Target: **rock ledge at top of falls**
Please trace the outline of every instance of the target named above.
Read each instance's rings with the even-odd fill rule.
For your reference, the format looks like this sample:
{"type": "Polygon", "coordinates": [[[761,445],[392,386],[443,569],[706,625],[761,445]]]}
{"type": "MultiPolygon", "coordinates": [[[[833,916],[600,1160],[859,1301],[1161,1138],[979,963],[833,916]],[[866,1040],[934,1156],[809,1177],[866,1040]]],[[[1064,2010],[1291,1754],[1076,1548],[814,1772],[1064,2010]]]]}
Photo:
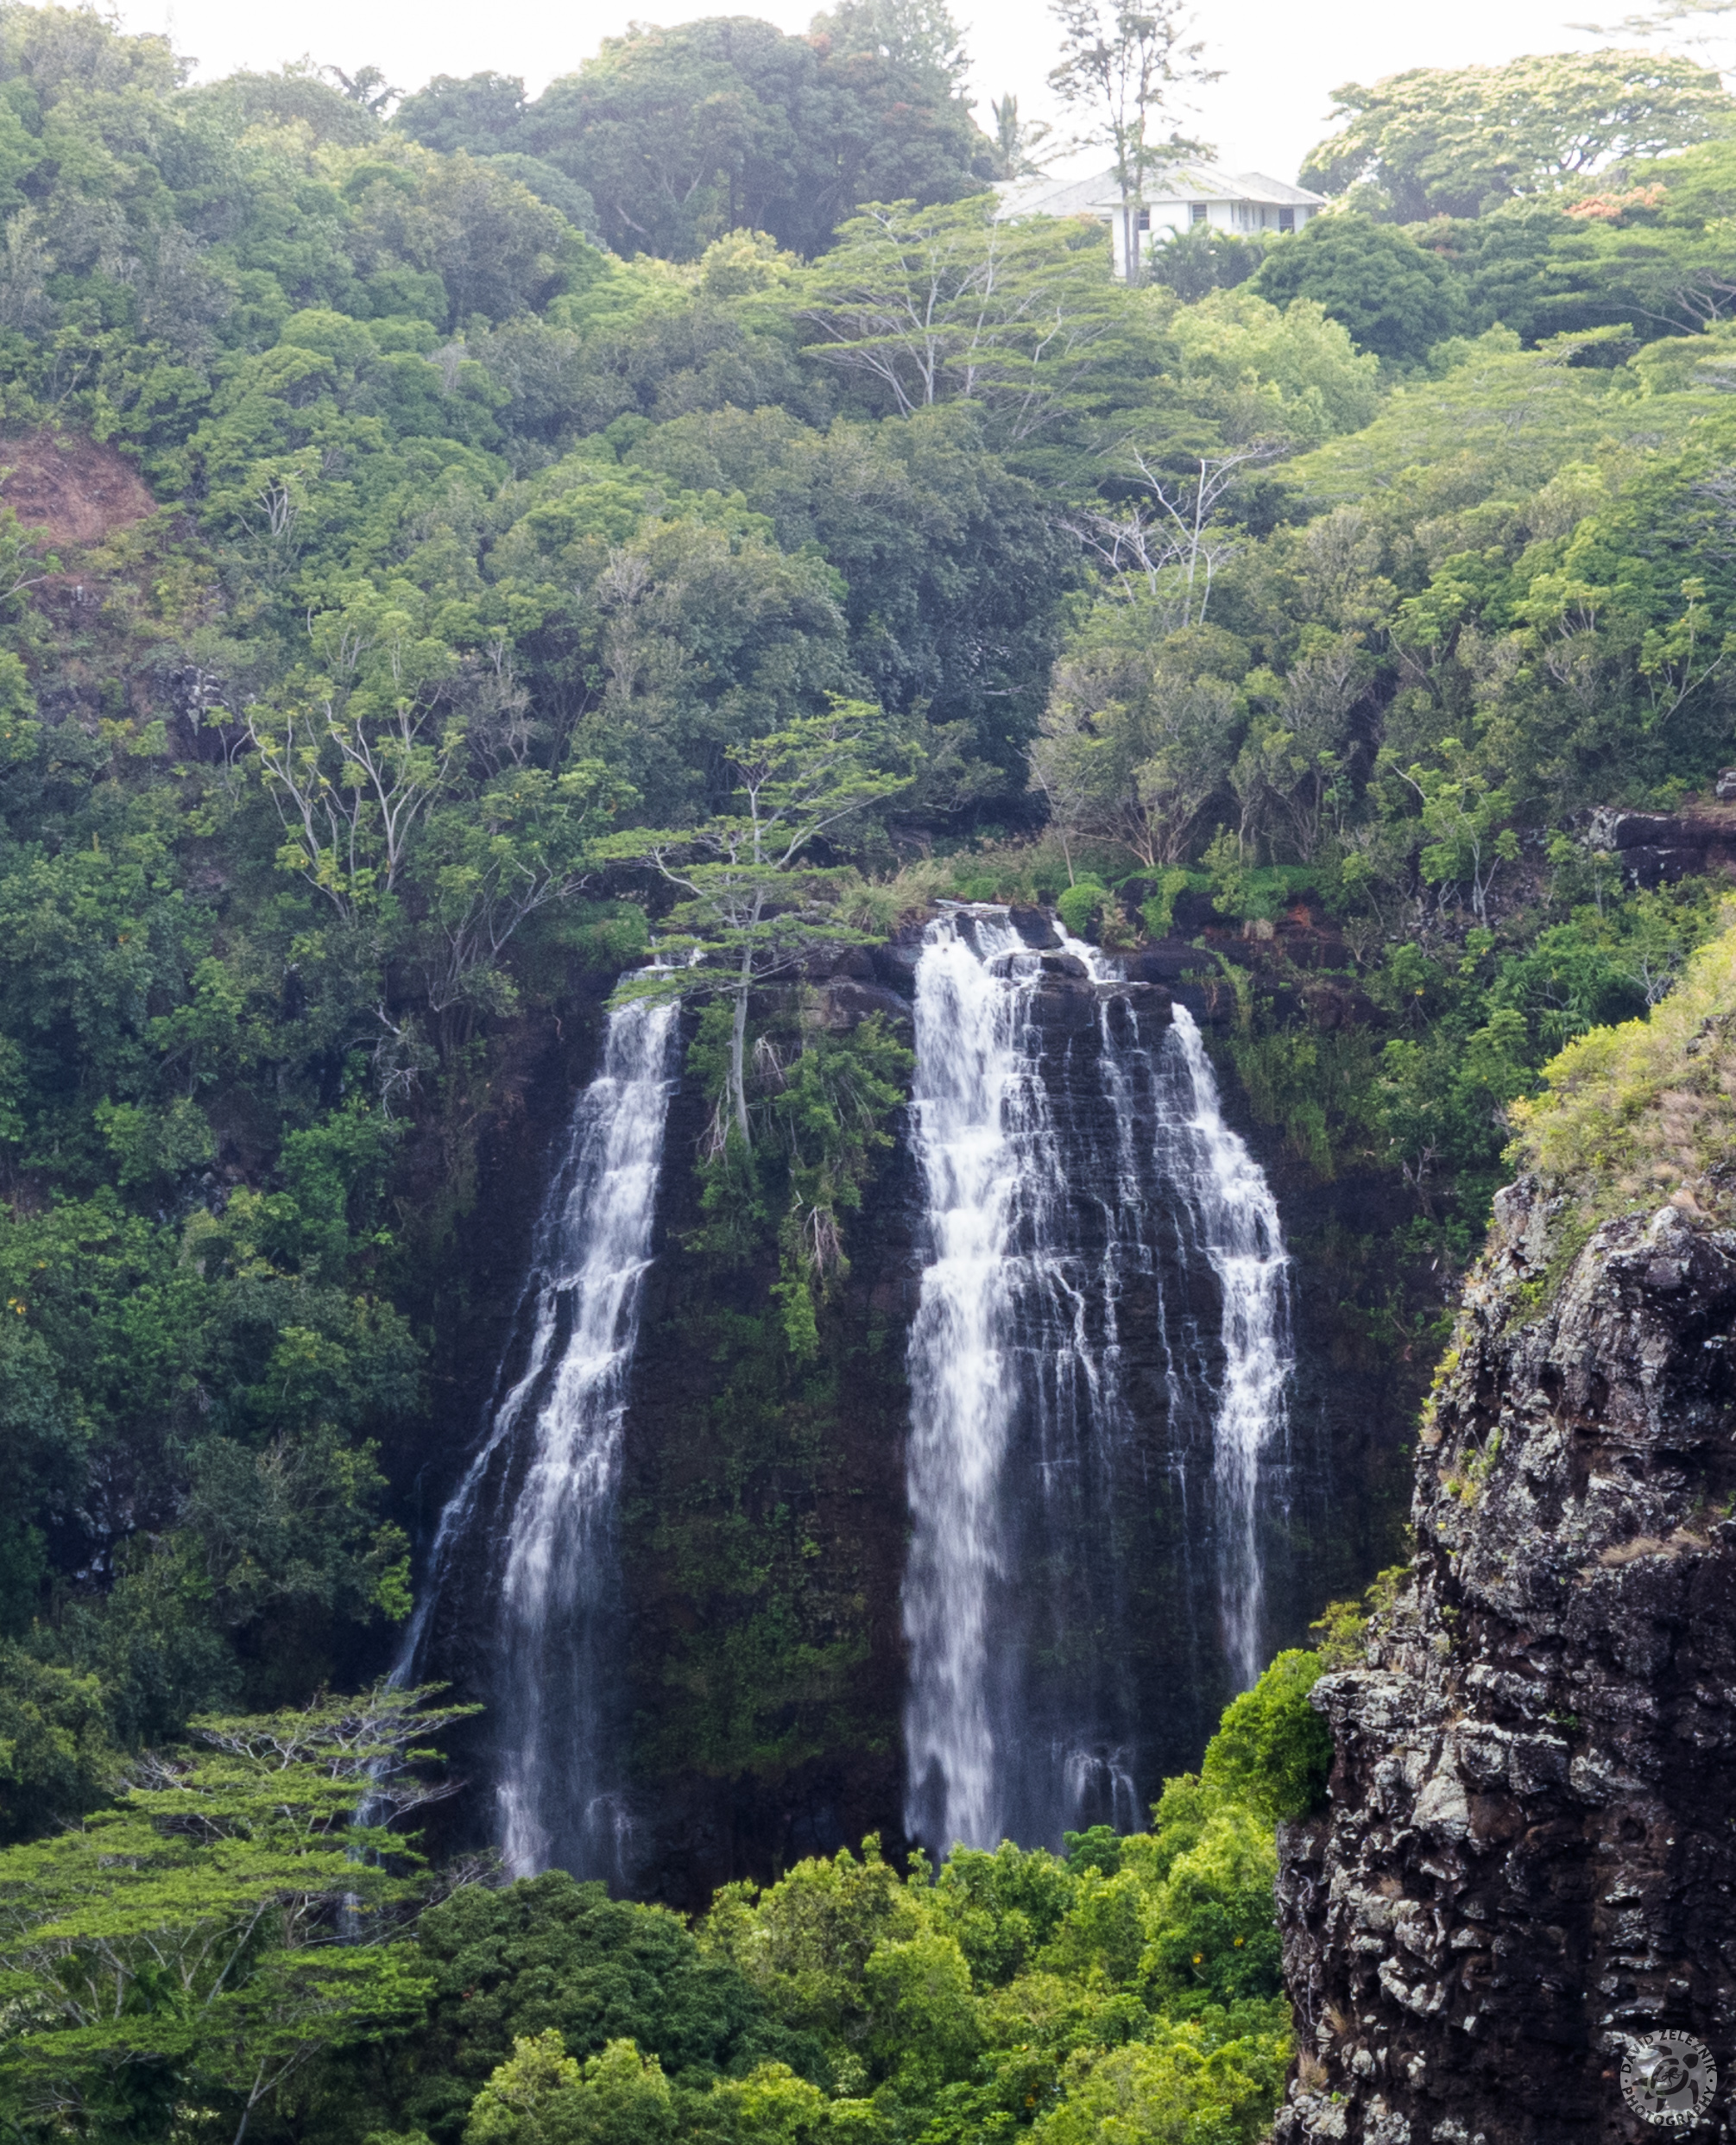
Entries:
{"type": "MultiPolygon", "coordinates": [[[[1160,1020],[1166,1018],[1171,998],[1168,970],[1160,977],[1146,972],[1151,964],[1142,951],[1121,962],[1124,975],[1094,981],[1083,959],[1064,950],[1052,918],[1043,910],[1014,905],[1005,912],[1026,951],[1040,956],[1035,979],[1038,997],[1033,1011],[1039,1028],[1064,1030],[1095,1025],[1099,1000],[1104,993],[1137,996],[1143,1015],[1160,1020]]],[[[925,917],[903,924],[883,943],[819,958],[808,971],[808,980],[821,987],[824,1023],[835,1028],[849,1027],[871,1010],[881,1010],[907,1019],[928,922],[925,917]],[[880,995],[865,994],[865,986],[880,995]]],[[[1199,954],[1189,948],[1187,960],[1196,963],[1199,954]]],[[[957,904],[966,912],[973,905],[957,904]]]]}
{"type": "Polygon", "coordinates": [[[1282,2145],[1555,2145],[1656,2135],[1622,2100],[1619,2071],[1629,2047],[1660,2027],[1692,2033],[1711,2047],[1721,2084],[1695,2134],[1726,2136],[1736,2064],[1736,1238],[1673,1206],[1607,1222],[1568,1260],[1556,1205],[1529,1179],[1499,1196],[1493,1231],[1419,1435],[1412,1576],[1371,1635],[1365,1664],[1323,1675],[1313,1696],[1332,1726],[1335,1757],[1326,1814],[1280,1828],[1279,1911],[1299,2055],[1276,2130],[1282,2145]]]}

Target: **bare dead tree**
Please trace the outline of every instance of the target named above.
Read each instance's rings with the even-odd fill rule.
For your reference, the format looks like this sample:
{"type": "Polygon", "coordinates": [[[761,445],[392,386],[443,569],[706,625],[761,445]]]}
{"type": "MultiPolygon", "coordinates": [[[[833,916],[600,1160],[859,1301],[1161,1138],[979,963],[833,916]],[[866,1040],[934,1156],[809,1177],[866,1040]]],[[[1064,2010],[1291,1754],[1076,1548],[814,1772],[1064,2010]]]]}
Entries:
{"type": "Polygon", "coordinates": [[[1136,451],[1131,457],[1145,489],[1121,514],[1086,512],[1064,524],[1087,550],[1094,552],[1129,595],[1139,582],[1153,598],[1173,590],[1180,628],[1204,622],[1215,577],[1240,540],[1221,520],[1222,505],[1245,468],[1272,459],[1281,450],[1277,442],[1259,441],[1222,456],[1198,457],[1196,475],[1180,480],[1158,470],[1143,452],[1136,451]]]}

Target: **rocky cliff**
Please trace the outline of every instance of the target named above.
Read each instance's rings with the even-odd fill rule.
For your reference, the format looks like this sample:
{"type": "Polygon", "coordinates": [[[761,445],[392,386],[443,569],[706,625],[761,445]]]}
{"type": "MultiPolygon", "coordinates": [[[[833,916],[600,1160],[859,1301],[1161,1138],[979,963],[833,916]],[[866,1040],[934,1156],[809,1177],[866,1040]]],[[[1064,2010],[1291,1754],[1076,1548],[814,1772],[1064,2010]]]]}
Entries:
{"type": "MultiPolygon", "coordinates": [[[[1531,1177],[1507,1190],[1419,1437],[1412,1577],[1372,1632],[1366,1663],[1330,1673],[1316,1688],[1336,1745],[1329,1811],[1281,1834],[1280,1909],[1300,2054],[1278,2136],[1398,2145],[1528,2145],[1649,2135],[1619,2090],[1623,2055],[1658,2028],[1682,2028],[1708,2044],[1727,2085],[1736,2065],[1736,1239],[1694,1199],[1575,1228],[1564,1196],[1531,1177]]],[[[1725,2134],[1721,2087],[1698,2134],[1725,2134]]]]}
{"type": "Polygon", "coordinates": [[[1627,884],[1651,888],[1701,874],[1736,877],[1736,770],[1727,770],[1719,777],[1716,798],[1691,801],[1672,814],[1600,808],[1587,816],[1584,837],[1588,847],[1613,856],[1627,884]]]}

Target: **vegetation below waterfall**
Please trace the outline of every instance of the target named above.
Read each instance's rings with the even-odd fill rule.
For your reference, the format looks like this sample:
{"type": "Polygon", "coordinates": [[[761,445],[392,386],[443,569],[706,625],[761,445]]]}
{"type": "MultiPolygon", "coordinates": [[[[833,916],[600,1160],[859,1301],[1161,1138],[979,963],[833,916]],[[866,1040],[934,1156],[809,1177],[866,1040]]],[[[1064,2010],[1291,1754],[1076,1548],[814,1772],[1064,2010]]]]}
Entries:
{"type": "MultiPolygon", "coordinates": [[[[1419,73],[1354,95],[1312,168],[1345,202],[1292,241],[1183,237],[1131,288],[1088,223],[994,224],[982,187],[1009,156],[971,121],[943,10],[844,4],[810,41],[741,22],[623,40],[533,103],[499,77],[432,83],[387,119],[378,82],[295,70],[190,87],[167,46],[56,7],[0,9],[0,383],[10,508],[0,529],[0,1888],[9,1902],[0,2093],[28,2134],[445,2138],[890,2136],[1098,2137],[1116,2110],[1153,2138],[1252,2136],[1282,2063],[1268,1889],[1280,1750],[1171,1786],[1150,1835],[952,1859],[935,1880],[842,1856],[721,1900],[697,1927],[547,1878],[500,1892],[385,1852],[372,1892],[350,1858],[362,1776],[259,1721],[377,1679],[413,1606],[411,1544],[480,1401],[472,1361],[507,1284],[475,1258],[484,1158],[649,944],[708,957],[662,984],[703,993],[688,1067],[707,1104],[692,1270],[765,1279],[750,1309],[701,1286],[683,1313],[710,1364],[706,1481],[664,1484],[634,1520],[677,1596],[666,1699],[641,1761],[773,1780],[811,1736],[866,1734],[850,1679],[869,1618],[850,1560],[841,1414],[851,1391],[888,1380],[884,1321],[847,1357],[839,1299],[909,1068],[891,1028],[818,1029],[802,990],[946,897],[1056,905],[1070,931],[1190,977],[1248,1120],[1297,1186],[1367,1191],[1291,1241],[1339,1360],[1419,1398],[1512,1130],[1597,1202],[1611,1170],[1695,1171],[1701,1111],[1612,1134],[1588,1081],[1661,1091],[1637,1020],[1718,925],[1717,879],[1693,867],[1736,813],[1713,800],[1736,693],[1731,107],[1698,69],[1657,71],[1643,121],[1575,167],[1557,142],[1465,135],[1486,84],[1419,73]],[[1681,814],[1706,837],[1642,875],[1596,807],[1681,814]],[[392,1940],[345,1953],[320,1939],[368,1910],[392,1940]],[[124,1953],[119,2012],[66,2008],[124,1953]],[[721,84],[755,126],[710,136],[721,84]],[[140,1917],[100,1896],[123,1865],[140,1917]],[[135,1971],[171,1927],[175,1968],[135,1971]],[[233,1982],[201,1983],[220,1933],[233,1982]]],[[[1705,968],[1649,1035],[1694,1026],[1707,1112],[1723,1064],[1705,968]]],[[[1610,67],[1560,62],[1568,93],[1603,111],[1610,67]]],[[[1261,1690],[1304,1732],[1292,1657],[1261,1690]]]]}
{"type": "Polygon", "coordinates": [[[769,1889],[729,1885],[695,1926],[555,1871],[499,1889],[462,1871],[432,1882],[381,1823],[434,1796],[420,1693],[385,1693],[288,1715],[195,1723],[192,1752],[148,1763],[117,1809],[71,1833],[0,1858],[10,1998],[31,2020],[0,2057],[9,2106],[28,2129],[69,2112],[91,2136],[214,2135],[218,2111],[239,2110],[258,2136],[342,2141],[609,2141],[645,2145],[686,2136],[749,2145],[1003,2136],[1025,2129],[1064,2145],[1117,2112],[1157,2140],[1251,2140],[1266,2123],[1291,2047],[1272,1915],[1273,1820],[1306,1809],[1322,1789],[1329,1742],[1305,1700],[1321,1662],[1288,1653],[1229,1711],[1199,1774],[1169,1782],[1148,1834],[1070,1833],[1067,1852],[956,1850],[936,1875],[919,1856],[903,1875],[869,1839],[860,1853],[802,1861],[769,1889]]]}

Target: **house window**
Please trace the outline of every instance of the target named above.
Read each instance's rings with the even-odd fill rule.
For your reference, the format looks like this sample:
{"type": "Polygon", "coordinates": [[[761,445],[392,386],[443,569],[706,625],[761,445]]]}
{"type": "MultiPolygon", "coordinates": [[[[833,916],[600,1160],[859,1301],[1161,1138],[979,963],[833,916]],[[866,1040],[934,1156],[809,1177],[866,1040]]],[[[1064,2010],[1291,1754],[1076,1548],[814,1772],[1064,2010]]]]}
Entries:
{"type": "Polygon", "coordinates": [[[1203,202],[1195,202],[1190,205],[1190,221],[1192,224],[1197,225],[1206,223],[1208,217],[1208,205],[1203,202]]]}
{"type": "Polygon", "coordinates": [[[1149,208],[1142,207],[1137,211],[1137,228],[1141,232],[1148,232],[1151,228],[1151,212],[1149,208]]]}
{"type": "Polygon", "coordinates": [[[1278,212],[1278,228],[1280,233],[1292,233],[1296,227],[1295,211],[1291,208],[1280,208],[1278,212]]]}

